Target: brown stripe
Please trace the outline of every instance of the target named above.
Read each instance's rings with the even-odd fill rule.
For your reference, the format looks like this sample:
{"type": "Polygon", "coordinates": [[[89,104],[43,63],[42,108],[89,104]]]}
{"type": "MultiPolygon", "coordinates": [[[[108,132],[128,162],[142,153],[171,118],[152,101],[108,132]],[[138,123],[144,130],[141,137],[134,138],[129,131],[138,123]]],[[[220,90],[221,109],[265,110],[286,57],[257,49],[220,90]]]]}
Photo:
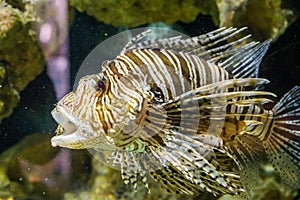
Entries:
{"type": "MultiPolygon", "coordinates": [[[[200,59],[195,56],[191,56],[192,63],[195,69],[196,83],[195,88],[197,88],[201,86],[200,83],[201,78],[200,76],[200,72],[196,69],[199,69],[195,66],[197,65],[196,59],[200,59]]],[[[201,62],[200,60],[199,62],[201,62]]]]}
{"type": "Polygon", "coordinates": [[[190,90],[190,80],[188,75],[189,73],[186,63],[181,56],[174,52],[171,52],[174,54],[170,54],[168,50],[164,51],[171,57],[173,62],[177,64],[176,60],[175,59],[177,58],[179,60],[180,64],[180,66],[174,66],[165,55],[158,50],[157,50],[155,51],[154,51],[162,60],[164,63],[168,68],[169,73],[171,76],[173,80],[173,82],[175,86],[176,94],[179,95],[189,90],[190,90]],[[177,72],[177,68],[182,70],[182,74],[181,74],[184,78],[184,85],[186,89],[185,91],[182,90],[181,83],[179,76],[176,72],[177,72]],[[176,58],[175,57],[173,56],[176,56],[176,58]]]}
{"type": "MultiPolygon", "coordinates": [[[[200,63],[201,61],[202,63],[203,64],[206,76],[206,81],[205,79],[206,84],[208,84],[212,83],[212,74],[211,70],[213,70],[206,60],[202,59],[200,59],[200,63]]],[[[215,64],[210,64],[213,65],[215,64]]]]}
{"type": "MultiPolygon", "coordinates": [[[[137,56],[132,52],[134,51],[128,51],[130,52],[126,52],[125,55],[126,56],[130,58],[135,64],[141,68],[144,64],[145,65],[142,60],[139,59],[138,56],[137,56]]],[[[131,66],[130,68],[127,70],[131,70],[131,66]]],[[[136,52],[138,52],[137,50],[136,52]]]]}
{"type": "Polygon", "coordinates": [[[113,62],[115,61],[111,62],[108,66],[112,72],[116,75],[117,75],[118,78],[121,78],[122,76],[118,71],[117,67],[115,66],[115,62],[113,62]]]}

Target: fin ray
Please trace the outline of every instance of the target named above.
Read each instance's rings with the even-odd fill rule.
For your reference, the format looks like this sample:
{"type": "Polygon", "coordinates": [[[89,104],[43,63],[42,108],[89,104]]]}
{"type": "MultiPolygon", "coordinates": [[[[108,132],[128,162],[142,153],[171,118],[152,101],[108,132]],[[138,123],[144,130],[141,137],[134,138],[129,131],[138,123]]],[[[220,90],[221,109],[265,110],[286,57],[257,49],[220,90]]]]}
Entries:
{"type": "Polygon", "coordinates": [[[155,151],[162,159],[166,159],[168,164],[172,168],[182,177],[185,182],[189,182],[195,184],[200,191],[206,190],[216,195],[224,193],[236,194],[244,192],[243,188],[239,179],[239,175],[235,161],[223,150],[221,148],[221,143],[213,140],[221,140],[216,137],[209,135],[202,135],[202,138],[196,135],[192,138],[184,135],[179,132],[168,129],[166,129],[164,134],[168,136],[164,142],[166,146],[160,149],[155,151]]]}
{"type": "Polygon", "coordinates": [[[274,122],[269,136],[263,143],[269,158],[274,168],[278,171],[284,182],[295,188],[299,188],[300,186],[300,122],[300,105],[299,101],[300,97],[300,86],[295,86],[292,90],[283,96],[279,102],[275,105],[273,109],[274,115],[274,122]]]}
{"type": "Polygon", "coordinates": [[[120,53],[124,53],[127,51],[135,49],[155,48],[166,49],[171,51],[180,52],[208,59],[213,63],[223,68],[230,73],[236,78],[242,78],[257,77],[258,73],[259,65],[272,40],[268,40],[262,43],[256,42],[247,42],[247,39],[252,35],[247,35],[243,37],[239,36],[239,34],[248,28],[244,27],[239,29],[230,27],[225,29],[224,27],[199,36],[188,38],[183,38],[180,36],[168,38],[142,41],[141,40],[150,34],[151,30],[145,31],[133,37],[123,49],[120,53]],[[235,40],[224,44],[224,42],[231,39],[235,40]],[[246,44],[241,44],[246,41],[246,44]],[[237,39],[233,38],[237,36],[237,39]]]}

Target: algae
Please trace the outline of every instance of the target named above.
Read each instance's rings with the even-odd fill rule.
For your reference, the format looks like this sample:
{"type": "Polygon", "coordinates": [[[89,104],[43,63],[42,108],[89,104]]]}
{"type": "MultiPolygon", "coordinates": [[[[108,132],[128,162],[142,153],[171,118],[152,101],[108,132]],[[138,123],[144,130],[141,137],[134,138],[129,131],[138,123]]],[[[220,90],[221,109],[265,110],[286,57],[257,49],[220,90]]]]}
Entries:
{"type": "Polygon", "coordinates": [[[45,62],[33,27],[37,20],[34,16],[33,5],[28,2],[23,2],[24,11],[18,9],[13,7],[2,0],[0,2],[0,70],[0,121],[11,114],[19,99],[19,94],[28,84],[31,81],[39,74],[43,71],[45,62]]]}
{"type": "Polygon", "coordinates": [[[248,2],[243,4],[239,9],[237,9],[231,21],[224,21],[223,26],[232,26],[239,27],[247,25],[250,30],[250,32],[254,34],[255,38],[262,40],[269,38],[277,39],[286,29],[291,23],[295,21],[298,15],[297,11],[288,5],[283,5],[284,2],[281,0],[248,0],[248,2]]]}
{"type": "Polygon", "coordinates": [[[206,14],[213,16],[214,22],[218,24],[218,13],[217,6],[215,2],[210,0],[172,0],[168,1],[154,0],[150,1],[132,0],[127,1],[117,0],[106,0],[102,1],[94,0],[70,0],[70,5],[75,7],[80,11],[84,11],[88,14],[105,23],[110,24],[114,26],[118,26],[135,27],[143,24],[161,21],[170,24],[175,22],[179,20],[185,22],[193,22],[199,13],[206,14]]]}
{"type": "Polygon", "coordinates": [[[72,151],[65,149],[53,148],[50,143],[51,134],[39,133],[31,134],[10,148],[3,152],[0,156],[0,199],[4,198],[23,199],[61,199],[65,192],[71,188],[74,188],[78,185],[83,185],[87,181],[90,170],[89,169],[89,159],[86,151],[72,151]]]}
{"type": "MultiPolygon", "coordinates": [[[[204,192],[201,194],[193,196],[185,195],[178,195],[169,193],[165,190],[160,188],[157,183],[148,177],[148,179],[150,190],[150,194],[143,184],[139,180],[137,191],[133,191],[133,187],[124,184],[121,177],[120,172],[115,169],[110,168],[106,166],[97,159],[94,158],[92,162],[92,172],[86,185],[87,186],[75,191],[69,191],[65,193],[64,198],[65,200],[80,199],[87,199],[100,200],[104,199],[111,200],[125,200],[129,199],[142,200],[154,200],[158,199],[165,200],[195,200],[214,199],[225,200],[229,199],[242,200],[243,198],[238,196],[226,195],[216,197],[210,193],[204,192]]],[[[257,180],[257,184],[251,193],[253,195],[247,199],[254,200],[265,200],[280,199],[278,200],[294,199],[296,195],[296,191],[281,183],[278,175],[271,166],[266,165],[261,167],[259,174],[259,179],[257,180]]]]}
{"type": "Polygon", "coordinates": [[[210,15],[215,25],[222,27],[224,26],[228,27],[232,26],[237,27],[250,27],[249,32],[253,34],[255,40],[263,40],[271,38],[277,39],[285,30],[289,25],[295,21],[298,16],[298,11],[290,4],[287,1],[279,0],[198,0],[194,1],[190,0],[181,0],[161,1],[155,0],[151,1],[133,0],[126,1],[116,0],[105,0],[101,1],[93,0],[70,0],[70,5],[75,7],[79,11],[84,12],[102,22],[115,26],[136,27],[148,23],[158,22],[160,21],[169,24],[181,21],[186,23],[194,21],[198,14],[206,15],[210,15]]]}
{"type": "Polygon", "coordinates": [[[97,159],[94,158],[92,161],[92,173],[90,174],[90,178],[86,185],[87,186],[75,191],[70,191],[64,194],[64,200],[82,199],[103,200],[101,199],[112,200],[126,200],[130,199],[141,200],[154,200],[158,199],[165,200],[197,200],[214,199],[213,195],[207,192],[197,196],[179,195],[169,193],[165,190],[160,188],[158,184],[148,176],[148,180],[150,189],[150,194],[143,184],[141,180],[138,181],[137,191],[134,191],[133,187],[125,184],[122,179],[119,171],[115,169],[109,167],[105,165],[97,159]]]}

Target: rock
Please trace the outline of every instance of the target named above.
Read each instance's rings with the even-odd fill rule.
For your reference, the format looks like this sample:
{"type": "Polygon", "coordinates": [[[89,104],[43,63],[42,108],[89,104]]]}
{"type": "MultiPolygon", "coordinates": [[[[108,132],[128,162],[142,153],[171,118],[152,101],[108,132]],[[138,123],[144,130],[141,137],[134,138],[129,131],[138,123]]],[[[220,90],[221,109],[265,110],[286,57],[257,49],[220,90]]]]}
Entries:
{"type": "Polygon", "coordinates": [[[149,176],[148,179],[150,190],[149,194],[147,190],[140,179],[138,183],[137,191],[135,192],[132,186],[125,185],[121,177],[120,171],[112,168],[105,165],[97,159],[94,158],[92,161],[92,172],[89,180],[87,185],[80,190],[72,191],[65,193],[64,198],[66,200],[82,199],[101,200],[126,200],[130,199],[141,200],[154,200],[158,199],[163,200],[198,200],[211,199],[215,197],[211,194],[206,192],[201,195],[197,196],[193,196],[179,195],[172,194],[160,188],[157,183],[153,181],[149,176]]]}
{"type": "Polygon", "coordinates": [[[295,8],[294,8],[285,1],[279,0],[235,0],[223,1],[219,0],[217,4],[219,9],[220,17],[219,15],[220,22],[219,26],[228,26],[241,27],[245,26],[249,27],[249,32],[253,34],[254,38],[258,40],[263,40],[271,38],[276,39],[282,34],[289,25],[297,19],[298,13],[295,8]]]}
{"type": "Polygon", "coordinates": [[[0,122],[4,118],[9,116],[19,100],[19,92],[23,90],[28,84],[32,80],[39,74],[41,73],[44,68],[44,63],[45,63],[42,52],[39,46],[33,26],[37,19],[34,16],[33,5],[27,2],[22,4],[24,11],[18,9],[13,7],[2,0],[0,0],[0,74],[0,122]]]}
{"type": "MultiPolygon", "coordinates": [[[[157,183],[150,178],[148,180],[150,191],[150,195],[141,181],[138,182],[138,187],[135,193],[132,186],[125,185],[121,178],[120,171],[107,166],[94,157],[91,163],[89,158],[90,154],[83,150],[73,151],[61,148],[53,148],[50,144],[50,139],[51,135],[43,133],[38,133],[29,135],[17,144],[4,152],[0,156],[0,199],[7,199],[11,198],[24,199],[59,199],[72,200],[76,199],[107,200],[125,200],[129,199],[142,200],[152,200],[156,199],[167,200],[191,200],[218,199],[222,200],[231,199],[242,199],[236,196],[225,195],[221,197],[215,197],[211,194],[206,192],[197,196],[188,196],[171,194],[160,188],[157,183]]],[[[296,195],[296,191],[280,183],[280,179],[275,172],[270,166],[263,166],[260,172],[260,179],[256,181],[259,183],[253,191],[253,195],[251,199],[260,199],[264,200],[279,199],[293,199],[296,195]]]]}
{"type": "Polygon", "coordinates": [[[185,22],[193,22],[199,13],[208,14],[213,16],[215,23],[218,23],[218,10],[215,1],[207,0],[200,0],[196,1],[190,0],[177,0],[163,1],[159,0],[145,1],[140,0],[118,1],[104,0],[100,1],[96,0],[71,0],[69,3],[80,11],[86,11],[88,15],[90,15],[103,22],[109,24],[116,26],[120,26],[135,27],[143,24],[155,22],[162,21],[169,24],[175,22],[179,20],[185,22]]]}
{"type": "Polygon", "coordinates": [[[53,148],[50,143],[51,134],[38,133],[36,134],[31,134],[18,143],[7,150],[0,155],[0,199],[12,197],[19,199],[61,199],[64,193],[69,190],[83,185],[87,182],[88,176],[90,172],[89,167],[89,158],[86,153],[86,151],[72,151],[65,149],[57,148],[53,148]]]}
{"type": "Polygon", "coordinates": [[[70,4],[80,11],[84,11],[89,15],[94,17],[98,20],[111,25],[115,26],[136,27],[148,23],[158,22],[161,21],[168,24],[173,23],[177,21],[181,21],[186,23],[194,21],[198,14],[206,15],[210,15],[217,26],[250,27],[249,32],[253,34],[255,40],[263,40],[271,38],[277,39],[285,30],[298,16],[298,11],[291,5],[287,2],[282,0],[210,0],[195,0],[197,1],[188,0],[178,1],[180,0],[162,1],[155,0],[151,1],[134,0],[126,1],[117,1],[105,0],[101,1],[93,0],[70,0],[70,4]]]}

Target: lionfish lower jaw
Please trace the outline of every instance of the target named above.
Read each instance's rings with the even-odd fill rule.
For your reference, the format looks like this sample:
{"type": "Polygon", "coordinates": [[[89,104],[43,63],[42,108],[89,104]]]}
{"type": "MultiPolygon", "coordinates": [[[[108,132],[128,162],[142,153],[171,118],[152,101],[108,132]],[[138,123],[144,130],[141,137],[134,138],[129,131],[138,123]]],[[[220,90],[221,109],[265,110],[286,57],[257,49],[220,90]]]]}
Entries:
{"type": "Polygon", "coordinates": [[[55,136],[51,138],[51,145],[54,147],[58,146],[63,147],[74,149],[83,149],[87,148],[84,143],[84,142],[87,138],[81,135],[77,129],[76,131],[69,134],[66,134],[64,133],[60,135],[55,136]]]}

